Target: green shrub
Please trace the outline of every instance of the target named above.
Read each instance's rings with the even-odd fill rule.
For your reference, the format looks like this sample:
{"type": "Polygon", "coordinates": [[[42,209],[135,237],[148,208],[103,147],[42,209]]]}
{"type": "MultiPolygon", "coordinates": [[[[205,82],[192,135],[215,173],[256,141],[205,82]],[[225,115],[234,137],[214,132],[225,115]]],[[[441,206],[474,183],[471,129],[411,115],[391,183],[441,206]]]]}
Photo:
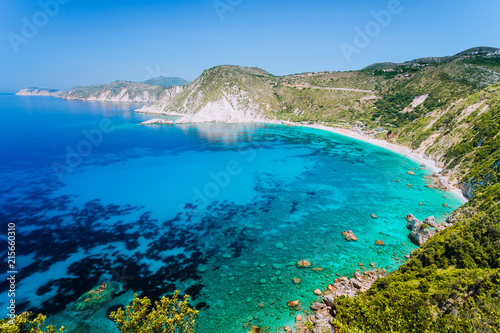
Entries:
{"type": "Polygon", "coordinates": [[[64,326],[57,329],[52,325],[45,326],[46,315],[39,314],[33,319],[29,318],[34,314],[30,312],[24,312],[14,317],[11,321],[7,318],[0,320],[0,332],[5,333],[57,333],[55,332],[63,333],[65,328],[64,326]]]}
{"type": "Polygon", "coordinates": [[[194,332],[195,322],[199,312],[189,306],[189,296],[185,295],[183,299],[179,301],[179,292],[176,290],[172,298],[162,297],[159,302],[155,302],[155,307],[151,309],[151,302],[148,297],[140,298],[135,295],[131,305],[127,306],[124,312],[121,308],[110,314],[110,318],[116,322],[118,330],[123,333],[190,333],[194,332]]]}

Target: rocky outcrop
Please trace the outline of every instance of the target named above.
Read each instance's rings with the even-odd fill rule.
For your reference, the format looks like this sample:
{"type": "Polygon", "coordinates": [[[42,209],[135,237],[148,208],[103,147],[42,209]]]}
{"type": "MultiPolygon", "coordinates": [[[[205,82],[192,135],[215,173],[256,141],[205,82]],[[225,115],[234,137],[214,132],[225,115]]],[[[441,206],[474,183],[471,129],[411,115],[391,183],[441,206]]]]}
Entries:
{"type": "Polygon", "coordinates": [[[334,333],[335,331],[333,324],[334,318],[336,314],[335,299],[341,296],[355,297],[360,293],[368,290],[377,279],[385,275],[385,271],[380,269],[373,269],[375,270],[366,271],[362,274],[356,271],[353,278],[349,279],[348,277],[340,277],[336,279],[334,284],[330,284],[324,292],[324,296],[321,302],[314,302],[310,308],[314,313],[301,323],[296,333],[310,333],[311,331],[304,323],[307,322],[312,323],[312,333],[334,333]]]}
{"type": "Polygon", "coordinates": [[[438,224],[433,216],[428,217],[422,221],[418,220],[414,215],[410,214],[406,216],[407,224],[407,228],[412,231],[409,236],[410,240],[415,244],[420,246],[424,244],[428,239],[436,234],[440,231],[451,225],[450,223],[444,223],[438,224]]]}
{"type": "Polygon", "coordinates": [[[346,276],[337,278],[334,280],[334,284],[330,284],[325,292],[325,295],[331,295],[335,298],[342,296],[356,297],[360,292],[368,290],[375,281],[380,277],[385,276],[385,271],[378,269],[366,271],[365,270],[362,274],[356,271],[353,278],[349,279],[346,276]]]}
{"type": "Polygon", "coordinates": [[[460,185],[463,195],[470,199],[473,198],[474,194],[474,187],[472,182],[471,181],[467,181],[461,184],[460,185]]]}
{"type": "Polygon", "coordinates": [[[425,176],[424,178],[432,181],[432,183],[424,185],[428,188],[433,188],[441,190],[447,190],[451,189],[446,179],[442,174],[438,173],[434,173],[430,176],[425,176]]]}
{"type": "Polygon", "coordinates": [[[171,119],[167,119],[156,118],[146,121],[140,123],[139,125],[150,125],[159,124],[163,125],[167,124],[171,125],[175,122],[171,119]]]}

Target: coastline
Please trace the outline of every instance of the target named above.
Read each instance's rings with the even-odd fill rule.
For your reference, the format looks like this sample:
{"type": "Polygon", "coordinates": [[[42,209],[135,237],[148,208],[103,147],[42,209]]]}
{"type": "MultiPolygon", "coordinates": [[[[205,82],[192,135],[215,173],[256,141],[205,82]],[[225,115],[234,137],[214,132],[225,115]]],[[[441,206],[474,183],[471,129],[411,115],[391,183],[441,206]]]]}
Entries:
{"type": "MultiPolygon", "coordinates": [[[[256,118],[251,120],[243,119],[238,119],[230,121],[222,121],[221,123],[229,124],[240,123],[260,123],[278,125],[292,126],[310,128],[326,131],[374,145],[381,148],[391,151],[424,166],[439,176],[440,181],[448,187],[447,191],[452,193],[460,199],[463,203],[467,203],[470,199],[465,196],[462,190],[451,184],[449,177],[442,174],[442,167],[438,166],[436,161],[421,154],[417,153],[408,147],[391,143],[384,140],[377,139],[342,128],[315,124],[309,125],[287,121],[267,119],[260,119],[256,118]]],[[[219,121],[207,121],[206,119],[200,120],[191,118],[185,121],[174,121],[173,124],[188,124],[214,122],[221,122],[219,121]]],[[[159,114],[167,116],[174,116],[174,113],[152,112],[138,109],[133,112],[149,114],[159,114]]],[[[142,123],[142,125],[148,125],[147,121],[142,123]]]]}
{"type": "Polygon", "coordinates": [[[442,173],[442,168],[437,165],[436,161],[433,160],[415,152],[408,147],[390,143],[386,141],[373,138],[354,132],[345,129],[320,125],[299,125],[293,124],[297,126],[305,127],[322,130],[330,132],[357,140],[374,145],[393,152],[405,157],[425,166],[435,173],[439,174],[440,178],[445,181],[449,188],[448,191],[454,194],[465,203],[470,200],[463,194],[462,190],[452,185],[449,181],[449,177],[444,176],[442,173]]]}

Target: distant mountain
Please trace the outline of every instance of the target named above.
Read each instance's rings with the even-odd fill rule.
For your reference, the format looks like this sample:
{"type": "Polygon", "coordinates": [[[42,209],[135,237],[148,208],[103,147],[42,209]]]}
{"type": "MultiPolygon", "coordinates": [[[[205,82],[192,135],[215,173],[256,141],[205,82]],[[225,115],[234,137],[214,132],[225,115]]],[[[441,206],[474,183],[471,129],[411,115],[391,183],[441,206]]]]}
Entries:
{"type": "Polygon", "coordinates": [[[171,98],[174,95],[183,90],[183,86],[162,87],[164,86],[153,85],[142,83],[123,81],[117,81],[107,84],[102,84],[72,88],[69,92],[61,98],[68,99],[85,100],[108,101],[133,102],[144,102],[149,103],[171,98]]]}
{"type": "MultiPolygon", "coordinates": [[[[153,103],[163,100],[167,100],[184,89],[185,85],[174,85],[166,86],[124,81],[116,81],[108,84],[99,84],[95,85],[74,87],[68,91],[63,91],[55,89],[35,88],[25,88],[16,93],[16,95],[33,96],[51,96],[71,100],[102,101],[136,102],[141,103],[153,103]]],[[[175,82],[188,82],[181,79],[175,82]]],[[[170,80],[170,83],[174,83],[175,80],[170,80]]]]}
{"type": "Polygon", "coordinates": [[[182,78],[176,77],[168,77],[160,76],[144,81],[143,82],[143,83],[151,85],[166,87],[179,86],[184,86],[189,84],[191,82],[182,78]]]}
{"type": "Polygon", "coordinates": [[[31,88],[26,88],[21,90],[16,93],[16,95],[29,96],[47,96],[60,97],[66,93],[67,92],[55,89],[51,89],[34,87],[29,87],[31,88]]]}

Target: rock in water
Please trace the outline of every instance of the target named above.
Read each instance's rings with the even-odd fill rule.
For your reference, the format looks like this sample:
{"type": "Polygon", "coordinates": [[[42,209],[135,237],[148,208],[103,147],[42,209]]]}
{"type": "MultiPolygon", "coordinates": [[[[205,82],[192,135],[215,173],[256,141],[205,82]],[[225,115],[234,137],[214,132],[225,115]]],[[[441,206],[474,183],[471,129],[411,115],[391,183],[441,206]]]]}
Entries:
{"type": "Polygon", "coordinates": [[[414,215],[410,214],[406,216],[407,221],[407,228],[412,231],[409,236],[410,240],[415,244],[420,246],[424,244],[428,239],[436,234],[440,229],[444,228],[444,226],[439,226],[435,221],[434,217],[430,217],[426,218],[423,222],[414,217],[414,215]],[[434,228],[432,231],[430,227],[434,228]]]}
{"type": "Polygon", "coordinates": [[[311,262],[308,260],[305,259],[298,261],[297,264],[298,267],[309,267],[311,266],[311,262]]]}
{"type": "Polygon", "coordinates": [[[81,313],[85,317],[90,317],[94,313],[100,309],[106,304],[113,299],[114,295],[118,290],[118,286],[114,283],[106,284],[108,283],[103,283],[102,285],[87,292],[78,298],[73,307],[74,310],[81,313]]]}
{"type": "Polygon", "coordinates": [[[415,175],[416,174],[412,171],[408,171],[407,174],[411,175],[415,175]]]}
{"type": "Polygon", "coordinates": [[[170,125],[174,124],[174,121],[171,119],[167,119],[156,118],[146,121],[140,123],[139,125],[147,125],[162,124],[166,124],[170,125]]]}
{"type": "Polygon", "coordinates": [[[352,241],[356,241],[358,240],[354,233],[353,234],[352,230],[348,230],[350,231],[346,231],[342,232],[342,235],[347,239],[345,240],[352,241]]]}

